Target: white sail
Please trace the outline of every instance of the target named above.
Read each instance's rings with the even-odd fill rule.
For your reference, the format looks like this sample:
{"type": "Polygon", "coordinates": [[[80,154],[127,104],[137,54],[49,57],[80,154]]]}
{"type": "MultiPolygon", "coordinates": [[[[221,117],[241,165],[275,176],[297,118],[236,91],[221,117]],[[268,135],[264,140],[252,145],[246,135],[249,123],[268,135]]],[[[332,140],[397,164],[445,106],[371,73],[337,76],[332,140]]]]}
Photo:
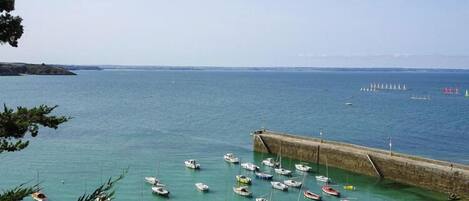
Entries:
{"type": "Polygon", "coordinates": [[[403,90],[407,90],[406,87],[405,83],[403,86],[403,90]]]}

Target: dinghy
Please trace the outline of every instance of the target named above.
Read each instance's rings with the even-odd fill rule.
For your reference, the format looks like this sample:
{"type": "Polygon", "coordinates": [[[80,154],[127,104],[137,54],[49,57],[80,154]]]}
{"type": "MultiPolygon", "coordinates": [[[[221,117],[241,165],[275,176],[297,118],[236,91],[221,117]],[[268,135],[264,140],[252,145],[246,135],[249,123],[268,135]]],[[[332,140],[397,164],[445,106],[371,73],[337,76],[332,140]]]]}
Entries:
{"type": "Polygon", "coordinates": [[[351,185],[345,185],[342,187],[346,190],[355,190],[355,186],[351,185]]]}
{"type": "Polygon", "coordinates": [[[257,198],[254,200],[259,201],[268,201],[268,199],[264,198],[257,198]]]}
{"type": "Polygon", "coordinates": [[[274,176],[266,173],[260,172],[255,172],[256,177],[260,179],[269,180],[271,180],[273,177],[274,176]]]}
{"type": "Polygon", "coordinates": [[[303,192],[304,196],[305,197],[312,200],[321,200],[321,196],[319,196],[319,195],[312,192],[308,190],[303,192]]]}
{"type": "Polygon", "coordinates": [[[299,188],[302,186],[302,182],[300,182],[293,180],[284,180],[284,182],[282,182],[286,185],[290,187],[299,188]]]}
{"type": "Polygon", "coordinates": [[[232,153],[228,153],[224,155],[224,159],[226,162],[233,163],[239,163],[239,158],[238,158],[232,153]]]}
{"type": "Polygon", "coordinates": [[[300,171],[307,172],[311,171],[312,168],[309,166],[302,164],[295,164],[295,168],[300,171]]]}
{"type": "Polygon", "coordinates": [[[237,181],[241,183],[247,184],[251,184],[252,181],[251,178],[248,177],[243,175],[237,175],[236,178],[237,181]]]}
{"type": "Polygon", "coordinates": [[[251,163],[243,163],[242,162],[241,167],[247,170],[254,171],[258,171],[259,169],[259,167],[258,166],[251,163]]]}
{"type": "Polygon", "coordinates": [[[267,158],[263,160],[262,163],[264,165],[271,167],[277,167],[279,166],[279,162],[276,161],[272,158],[267,158]]]}
{"type": "Polygon", "coordinates": [[[279,190],[286,191],[288,190],[288,186],[280,182],[276,182],[275,181],[271,182],[272,187],[275,189],[279,190]]]}
{"type": "Polygon", "coordinates": [[[153,194],[154,193],[161,196],[168,197],[170,193],[170,192],[162,187],[157,187],[156,186],[152,187],[153,194]]]}
{"type": "Polygon", "coordinates": [[[242,186],[240,187],[233,187],[233,191],[237,194],[241,196],[247,197],[251,197],[252,196],[252,192],[250,192],[247,186],[242,186]]]}
{"type": "Polygon", "coordinates": [[[323,186],[321,187],[323,188],[321,188],[324,193],[335,196],[340,196],[340,192],[327,185],[323,186]]]}
{"type": "Polygon", "coordinates": [[[34,200],[39,201],[47,201],[48,199],[46,195],[44,193],[40,192],[36,192],[31,195],[34,200]]]}
{"type": "Polygon", "coordinates": [[[209,186],[203,183],[195,183],[196,188],[200,191],[205,192],[209,190],[209,186]]]}
{"type": "Polygon", "coordinates": [[[186,167],[193,169],[198,169],[200,168],[200,164],[196,162],[198,161],[195,161],[197,160],[192,159],[188,160],[184,162],[186,167]]]}

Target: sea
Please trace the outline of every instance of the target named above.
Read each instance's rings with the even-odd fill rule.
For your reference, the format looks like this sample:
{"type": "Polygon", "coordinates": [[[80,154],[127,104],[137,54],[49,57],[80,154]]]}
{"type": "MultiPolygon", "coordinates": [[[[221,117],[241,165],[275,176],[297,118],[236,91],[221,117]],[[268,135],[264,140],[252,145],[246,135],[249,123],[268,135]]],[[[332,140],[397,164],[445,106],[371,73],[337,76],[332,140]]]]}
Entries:
{"type": "MultiPolygon", "coordinates": [[[[310,163],[314,171],[305,175],[295,170],[292,179],[305,182],[302,190],[291,188],[285,192],[272,189],[269,181],[255,179],[254,174],[235,165],[224,162],[223,155],[230,152],[236,154],[244,162],[252,162],[261,166],[261,170],[272,173],[278,182],[287,178],[275,174],[272,169],[260,165],[261,159],[274,156],[253,152],[250,132],[262,128],[306,136],[319,137],[320,130],[324,139],[345,142],[388,150],[392,139],[392,151],[469,165],[469,98],[464,98],[464,91],[469,88],[469,73],[464,71],[459,72],[433,71],[358,71],[323,70],[302,72],[292,71],[223,70],[121,70],[75,71],[78,76],[22,76],[0,77],[0,102],[9,107],[24,106],[31,107],[43,104],[58,105],[53,114],[71,116],[71,120],[61,125],[57,130],[42,128],[37,138],[27,137],[31,144],[24,151],[0,154],[0,191],[22,184],[31,185],[39,183],[51,201],[73,201],[85,193],[90,193],[102,183],[125,172],[125,176],[116,186],[115,201],[153,201],[158,200],[191,201],[222,201],[253,200],[258,196],[277,201],[305,200],[301,192],[307,189],[320,195],[322,183],[316,181],[314,175],[328,175],[333,181],[332,186],[342,193],[341,199],[322,194],[324,200],[331,201],[343,199],[368,201],[415,200],[447,200],[447,195],[373,177],[356,174],[350,171],[310,163]],[[235,178],[239,173],[253,178],[253,184],[249,187],[255,197],[246,198],[235,195],[231,189],[237,185],[235,178]],[[145,176],[157,176],[170,192],[170,198],[162,198],[152,194],[151,187],[143,181],[145,176]],[[360,91],[361,88],[369,88],[371,83],[406,85],[407,90],[360,91]],[[201,169],[196,171],[186,168],[183,161],[195,158],[201,165],[201,169]],[[206,193],[198,192],[194,185],[197,181],[209,185],[210,191],[206,193]],[[448,87],[459,88],[460,94],[444,95],[441,90],[448,87]],[[342,189],[345,184],[353,185],[356,189],[352,191],[342,189]],[[411,96],[430,97],[430,100],[414,100],[411,96]]],[[[299,161],[283,158],[283,166],[292,170],[299,161]]]]}

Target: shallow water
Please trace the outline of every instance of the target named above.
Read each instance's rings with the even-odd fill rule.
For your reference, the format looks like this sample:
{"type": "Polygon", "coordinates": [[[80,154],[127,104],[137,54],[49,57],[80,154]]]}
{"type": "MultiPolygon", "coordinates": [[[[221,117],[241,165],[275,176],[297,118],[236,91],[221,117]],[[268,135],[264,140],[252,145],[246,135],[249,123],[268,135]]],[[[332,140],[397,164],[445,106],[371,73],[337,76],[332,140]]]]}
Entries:
{"type": "MultiPolygon", "coordinates": [[[[441,87],[456,86],[469,89],[469,73],[427,73],[405,72],[384,73],[370,72],[247,72],[195,71],[79,71],[77,76],[40,76],[0,77],[0,100],[10,106],[22,105],[31,106],[41,104],[60,105],[56,112],[74,117],[58,130],[43,130],[24,152],[0,154],[0,189],[25,182],[35,182],[39,172],[39,180],[52,201],[74,200],[85,191],[90,191],[110,176],[116,176],[125,168],[129,167],[129,172],[117,188],[117,200],[161,200],[151,194],[150,187],[143,182],[143,177],[157,174],[171,191],[171,200],[247,200],[233,195],[234,176],[242,171],[239,167],[226,164],[221,157],[227,152],[234,152],[245,161],[259,162],[264,156],[252,152],[250,132],[261,127],[310,136],[317,136],[319,130],[324,129],[324,138],[386,149],[388,136],[392,135],[394,151],[469,164],[468,148],[469,137],[465,134],[469,129],[469,100],[461,96],[445,96],[440,93],[441,87]],[[359,92],[360,87],[365,87],[371,82],[403,83],[412,90],[404,92],[359,92]],[[185,168],[182,161],[196,157],[202,164],[202,170],[195,172],[185,168]],[[211,188],[211,192],[204,194],[196,191],[194,185],[197,181],[207,183],[211,188]],[[411,95],[431,95],[432,101],[410,100],[411,95]],[[352,102],[353,106],[346,106],[344,102],[352,102]]],[[[344,196],[361,200],[445,200],[444,195],[387,181],[378,181],[372,177],[363,176],[329,167],[329,176],[334,180],[344,196]],[[346,183],[352,183],[359,190],[349,192],[341,188],[346,183]]],[[[325,167],[312,164],[316,171],[305,178],[307,188],[319,193],[320,187],[313,178],[317,174],[326,174],[325,167]]],[[[271,194],[270,182],[255,180],[252,188],[255,196],[271,194]]],[[[298,196],[298,189],[287,192],[273,191],[273,200],[295,200],[298,196]]],[[[295,163],[285,159],[284,165],[289,166],[295,163]]],[[[325,200],[340,200],[325,195],[325,200]]],[[[301,180],[301,175],[297,174],[294,178],[301,180]]]]}

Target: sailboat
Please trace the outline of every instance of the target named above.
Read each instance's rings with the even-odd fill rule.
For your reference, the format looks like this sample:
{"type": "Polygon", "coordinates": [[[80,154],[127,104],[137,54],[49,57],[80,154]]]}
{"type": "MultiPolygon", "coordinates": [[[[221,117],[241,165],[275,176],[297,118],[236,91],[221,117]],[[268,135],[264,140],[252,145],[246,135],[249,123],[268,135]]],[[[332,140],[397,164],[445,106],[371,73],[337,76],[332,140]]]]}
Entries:
{"type": "Polygon", "coordinates": [[[34,200],[39,201],[47,201],[48,199],[46,195],[44,193],[40,192],[36,192],[31,195],[34,200]]]}
{"type": "Polygon", "coordinates": [[[280,154],[279,156],[280,160],[279,164],[279,168],[275,168],[274,171],[278,174],[286,176],[290,176],[292,172],[289,170],[282,168],[282,155],[281,157],[282,151],[282,145],[280,148],[280,154]]]}
{"type": "Polygon", "coordinates": [[[468,98],[469,98],[469,90],[466,89],[465,93],[465,97],[468,98]]]}
{"type": "Polygon", "coordinates": [[[311,171],[312,168],[311,167],[301,163],[297,164],[295,164],[295,168],[300,171],[307,172],[311,171]]]}
{"type": "Polygon", "coordinates": [[[302,186],[302,182],[297,181],[290,179],[288,180],[284,180],[284,184],[290,187],[299,188],[302,186]]]}
{"type": "Polygon", "coordinates": [[[263,160],[262,163],[262,164],[270,167],[274,167],[274,168],[279,166],[279,162],[276,161],[272,158],[267,158],[263,160]]]}
{"type": "Polygon", "coordinates": [[[326,175],[328,176],[323,176],[321,175],[315,176],[316,180],[319,181],[323,182],[328,183],[331,181],[328,174],[328,169],[327,156],[326,158],[326,175]]]}
{"type": "MultiPolygon", "coordinates": [[[[47,201],[48,199],[48,198],[45,194],[40,191],[36,192],[35,192],[31,194],[32,198],[37,201],[47,201]]],[[[37,183],[39,183],[39,171],[37,171],[37,183]]]]}
{"type": "Polygon", "coordinates": [[[340,196],[340,192],[327,185],[323,186],[321,188],[324,193],[335,196],[340,196]]]}
{"type": "Polygon", "coordinates": [[[280,182],[273,181],[272,183],[271,181],[272,188],[283,191],[287,191],[288,190],[288,186],[280,182]]]}
{"type": "Polygon", "coordinates": [[[158,165],[156,175],[155,177],[149,176],[150,177],[145,177],[144,180],[148,183],[154,186],[162,187],[166,186],[165,185],[161,183],[159,179],[157,179],[159,170],[159,162],[158,165]]]}

